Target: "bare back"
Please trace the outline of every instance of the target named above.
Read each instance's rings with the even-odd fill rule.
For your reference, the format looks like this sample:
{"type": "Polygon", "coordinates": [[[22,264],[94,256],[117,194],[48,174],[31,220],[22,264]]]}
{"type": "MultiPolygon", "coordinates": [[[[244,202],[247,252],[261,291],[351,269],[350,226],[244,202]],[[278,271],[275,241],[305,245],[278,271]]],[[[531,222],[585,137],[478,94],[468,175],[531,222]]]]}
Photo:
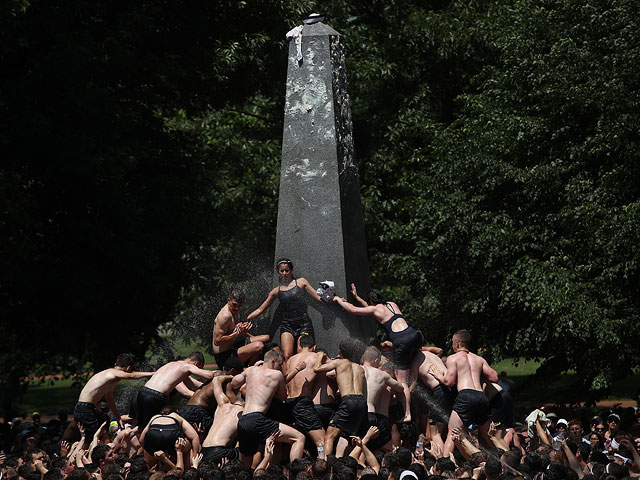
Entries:
{"type": "Polygon", "coordinates": [[[286,371],[288,372],[299,367],[303,361],[306,365],[305,368],[298,372],[292,380],[287,385],[287,397],[294,398],[303,395],[312,398],[314,390],[314,385],[317,375],[314,370],[318,362],[318,356],[314,351],[308,351],[304,351],[293,356],[286,362],[286,371]]]}
{"type": "Polygon", "coordinates": [[[414,358],[414,362],[417,366],[417,371],[418,377],[423,384],[433,391],[440,383],[434,376],[429,373],[430,369],[434,369],[437,373],[439,377],[446,376],[447,369],[443,361],[436,355],[427,351],[419,351],[414,358]]]}
{"type": "Polygon", "coordinates": [[[266,413],[274,396],[280,391],[286,394],[286,390],[284,377],[281,371],[268,368],[265,364],[259,367],[251,367],[242,372],[246,380],[246,396],[244,413],[250,413],[257,412],[266,413]]]}
{"type": "Polygon", "coordinates": [[[341,359],[336,362],[336,377],[339,391],[342,397],[355,394],[361,396],[364,392],[365,379],[364,370],[361,366],[346,359],[341,359]]]}
{"type": "Polygon", "coordinates": [[[213,383],[215,380],[215,378],[209,382],[198,388],[190,398],[187,403],[187,405],[195,405],[200,406],[208,410],[212,409],[216,404],[213,383]]]}
{"type": "Polygon", "coordinates": [[[372,366],[363,365],[366,381],[366,390],[368,411],[388,416],[389,412],[389,404],[391,396],[391,392],[388,386],[390,376],[385,372],[372,366]]]}
{"type": "Polygon", "coordinates": [[[174,390],[176,386],[190,376],[190,371],[186,361],[181,360],[172,362],[166,364],[156,371],[156,372],[145,385],[147,387],[167,395],[174,390]]]}
{"type": "Polygon", "coordinates": [[[113,391],[119,379],[116,375],[116,369],[110,368],[111,369],[104,370],[92,376],[82,390],[79,397],[78,401],[95,404],[108,393],[113,391]]]}
{"type": "Polygon", "coordinates": [[[392,332],[397,332],[407,329],[408,325],[401,312],[398,306],[395,302],[388,302],[385,304],[377,304],[373,313],[374,316],[381,325],[384,324],[392,318],[395,314],[402,315],[396,319],[391,326],[392,332]]]}
{"type": "Polygon", "coordinates": [[[244,410],[241,406],[230,403],[226,403],[217,407],[214,417],[213,423],[203,443],[203,447],[211,447],[215,446],[226,447],[231,447],[235,440],[237,433],[238,415],[244,410]]]}
{"type": "Polygon", "coordinates": [[[469,389],[478,391],[482,391],[482,378],[485,367],[489,368],[485,360],[481,357],[472,353],[464,351],[460,351],[447,358],[447,369],[452,370],[456,375],[456,384],[458,391],[469,389]]]}
{"type": "Polygon", "coordinates": [[[311,396],[314,404],[319,405],[329,405],[337,403],[337,385],[335,377],[323,372],[324,373],[318,373],[315,380],[311,396]]]}

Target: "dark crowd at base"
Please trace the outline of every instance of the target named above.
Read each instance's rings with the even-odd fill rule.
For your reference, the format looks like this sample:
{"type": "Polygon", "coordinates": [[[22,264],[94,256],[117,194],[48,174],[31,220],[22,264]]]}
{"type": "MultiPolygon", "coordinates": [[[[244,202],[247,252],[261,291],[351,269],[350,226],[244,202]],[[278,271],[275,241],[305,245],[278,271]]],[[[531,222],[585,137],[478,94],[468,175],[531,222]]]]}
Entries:
{"type": "Polygon", "coordinates": [[[375,340],[367,347],[341,344],[339,358],[331,359],[314,345],[311,335],[299,344],[297,352],[287,360],[274,348],[248,368],[233,355],[221,371],[201,371],[203,360],[201,353],[167,364],[153,373],[132,372],[132,360],[126,355],[119,356],[115,367],[96,374],[86,385],[79,399],[100,396],[96,402],[78,401],[85,411],[76,406],[75,421],[64,408],[44,426],[36,412],[28,419],[16,418],[0,423],[2,480],[251,480],[431,480],[445,478],[506,479],[619,479],[640,477],[640,409],[605,409],[585,418],[585,410],[557,409],[542,408],[517,416],[510,394],[514,385],[503,372],[497,382],[484,380],[483,402],[474,406],[472,401],[461,406],[450,377],[467,375],[450,359],[460,352],[473,371],[473,354],[454,340],[454,354],[444,361],[429,349],[414,352],[409,386],[395,381],[392,346],[375,340]],[[136,396],[129,415],[120,415],[113,403],[113,386],[122,379],[150,377],[145,387],[153,394],[157,376],[185,396],[177,415],[164,394],[156,397],[154,411],[141,413],[150,400],[136,396]],[[451,418],[457,407],[459,415],[486,421],[486,432],[473,420],[463,420],[464,428],[452,427],[451,418]],[[358,397],[368,404],[363,417],[356,407],[352,408],[344,401],[358,397]],[[247,435],[247,419],[257,414],[264,422],[247,435]],[[342,429],[331,441],[330,451],[325,450],[328,432],[342,429]],[[409,422],[403,407],[408,403],[412,414],[409,422]],[[341,397],[339,388],[356,388],[341,397]],[[405,404],[405,387],[409,387],[411,399],[405,404]],[[260,404],[270,402],[263,416],[260,404]],[[447,441],[456,447],[448,452],[447,441]],[[347,417],[338,418],[344,408],[347,417]],[[201,373],[201,382],[192,377],[201,373]],[[320,420],[320,426],[310,416],[320,420]]]}

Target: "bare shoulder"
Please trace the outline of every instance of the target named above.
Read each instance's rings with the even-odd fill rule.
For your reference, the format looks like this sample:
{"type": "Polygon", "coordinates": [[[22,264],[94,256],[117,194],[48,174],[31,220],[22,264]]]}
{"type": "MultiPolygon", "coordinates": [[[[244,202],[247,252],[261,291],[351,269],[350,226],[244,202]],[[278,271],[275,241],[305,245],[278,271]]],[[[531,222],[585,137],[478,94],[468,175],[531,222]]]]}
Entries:
{"type": "Polygon", "coordinates": [[[229,307],[225,304],[219,312],[216,317],[214,321],[214,322],[218,324],[227,322],[232,319],[232,315],[228,308],[229,307]]]}

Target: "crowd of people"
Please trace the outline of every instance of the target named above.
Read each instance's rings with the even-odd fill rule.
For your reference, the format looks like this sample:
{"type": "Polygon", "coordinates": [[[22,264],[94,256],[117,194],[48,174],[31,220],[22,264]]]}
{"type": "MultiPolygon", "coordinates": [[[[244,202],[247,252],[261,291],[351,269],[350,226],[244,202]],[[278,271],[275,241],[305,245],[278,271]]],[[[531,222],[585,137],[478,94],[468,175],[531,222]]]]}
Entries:
{"type": "Polygon", "coordinates": [[[169,362],[153,372],[135,372],[131,355],[118,355],[114,367],[94,374],[82,389],[71,422],[62,417],[48,429],[35,420],[26,426],[16,420],[2,424],[2,480],[182,480],[431,480],[444,478],[509,479],[620,479],[640,476],[640,418],[634,409],[591,419],[559,418],[557,413],[543,408],[532,411],[526,418],[517,417],[510,391],[514,384],[491,368],[484,358],[471,352],[471,333],[461,329],[451,337],[452,351],[445,359],[441,348],[423,346],[422,334],[408,325],[398,305],[373,289],[365,302],[352,285],[356,306],[337,296],[332,301],[351,314],[371,316],[379,322],[385,335],[365,342],[348,338],[340,343],[336,357],[316,345],[303,297],[306,292],[321,302],[306,280],[292,277],[293,264],[285,258],[277,263],[280,282],[261,306],[242,320],[243,293],[234,288],[215,320],[212,344],[218,370],[204,369],[204,356],[196,351],[184,359],[169,362]],[[252,335],[253,322],[278,297],[284,312],[280,343],[272,342],[268,335],[252,335]],[[126,414],[118,410],[113,393],[118,381],[145,378],[126,414]],[[174,406],[169,398],[175,390],[186,399],[174,406]]]}

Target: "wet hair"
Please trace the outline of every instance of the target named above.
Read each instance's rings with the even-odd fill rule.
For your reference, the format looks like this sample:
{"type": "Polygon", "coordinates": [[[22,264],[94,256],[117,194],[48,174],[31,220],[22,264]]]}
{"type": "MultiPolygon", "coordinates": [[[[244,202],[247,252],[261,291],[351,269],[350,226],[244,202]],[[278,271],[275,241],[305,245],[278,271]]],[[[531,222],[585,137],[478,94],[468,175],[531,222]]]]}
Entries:
{"type": "Polygon", "coordinates": [[[233,355],[224,363],[223,370],[229,372],[227,371],[235,370],[239,372],[240,372],[244,369],[244,365],[241,360],[237,356],[233,355]]]}
{"type": "Polygon", "coordinates": [[[347,359],[355,363],[360,363],[360,359],[364,350],[364,344],[357,340],[351,339],[340,341],[339,347],[342,357],[347,359]]]}
{"type": "Polygon", "coordinates": [[[427,475],[425,468],[422,464],[418,463],[413,463],[406,469],[416,474],[418,480],[425,480],[427,475]]]}
{"type": "Polygon", "coordinates": [[[98,465],[100,461],[105,459],[108,453],[111,449],[111,447],[104,445],[98,445],[92,450],[91,457],[92,463],[98,465]]]}
{"type": "Polygon", "coordinates": [[[283,355],[280,351],[276,350],[270,350],[265,354],[264,358],[264,361],[267,362],[273,360],[277,361],[281,361],[285,360],[283,355]]]}
{"type": "Polygon", "coordinates": [[[299,341],[301,349],[302,348],[311,348],[316,344],[315,340],[313,336],[309,334],[303,334],[302,336],[301,334],[299,341]]]}
{"type": "Polygon", "coordinates": [[[134,360],[133,356],[131,354],[127,353],[122,353],[117,356],[114,366],[124,368],[126,368],[130,366],[133,366],[134,360]]]}
{"type": "Polygon", "coordinates": [[[374,304],[382,304],[386,303],[386,299],[384,295],[378,290],[373,288],[368,291],[367,295],[367,299],[368,303],[374,304]]]}
{"type": "Polygon", "coordinates": [[[196,363],[200,363],[204,365],[205,361],[204,355],[200,352],[195,351],[197,352],[192,352],[185,358],[187,359],[195,362],[196,363]]]}
{"type": "Polygon", "coordinates": [[[501,458],[502,462],[515,469],[517,469],[521,462],[521,458],[522,456],[520,452],[515,450],[509,450],[504,453],[501,458]]]}
{"type": "Polygon", "coordinates": [[[365,350],[361,358],[361,363],[366,363],[364,362],[373,363],[379,361],[382,355],[379,349],[374,346],[368,346],[365,350]]]}
{"type": "Polygon", "coordinates": [[[329,471],[326,460],[320,459],[316,459],[313,464],[312,467],[312,474],[313,478],[320,478],[325,475],[329,471]]]}
{"type": "Polygon", "coordinates": [[[234,287],[229,291],[228,298],[234,300],[235,300],[240,303],[244,303],[245,299],[245,292],[239,288],[238,287],[234,287]]]}
{"type": "Polygon", "coordinates": [[[276,271],[278,271],[280,265],[284,264],[288,265],[291,271],[293,271],[293,264],[291,260],[285,257],[281,257],[283,258],[278,259],[275,267],[276,271]]]}
{"type": "Polygon", "coordinates": [[[446,471],[446,470],[454,472],[456,470],[456,466],[455,464],[450,458],[446,457],[441,457],[436,460],[435,469],[436,470],[440,472],[446,471]]]}
{"type": "Polygon", "coordinates": [[[295,478],[299,472],[305,472],[307,468],[311,466],[312,460],[308,457],[304,457],[299,459],[294,459],[289,465],[290,478],[295,478]]]}
{"type": "Polygon", "coordinates": [[[397,450],[398,461],[401,468],[406,469],[411,465],[412,461],[412,455],[411,451],[407,448],[403,447],[399,447],[397,450]]]}
{"type": "Polygon", "coordinates": [[[457,331],[454,335],[461,346],[465,348],[469,348],[471,341],[471,334],[468,330],[464,329],[462,329],[457,331]]]}

